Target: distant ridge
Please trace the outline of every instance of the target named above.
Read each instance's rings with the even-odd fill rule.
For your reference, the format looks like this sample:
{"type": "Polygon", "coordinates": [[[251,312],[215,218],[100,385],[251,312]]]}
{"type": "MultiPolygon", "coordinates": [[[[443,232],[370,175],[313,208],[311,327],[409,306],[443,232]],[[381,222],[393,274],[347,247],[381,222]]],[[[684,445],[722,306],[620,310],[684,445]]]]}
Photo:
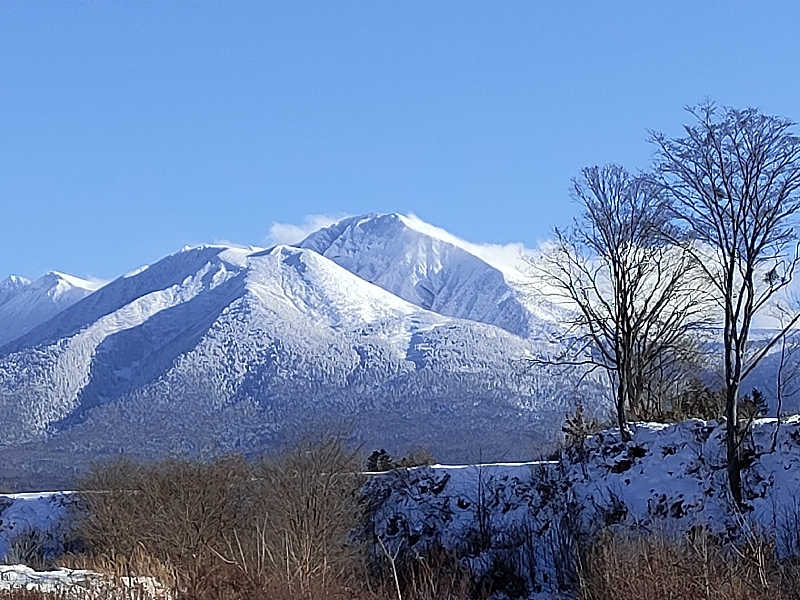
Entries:
{"type": "Polygon", "coordinates": [[[13,274],[0,283],[0,347],[19,337],[52,318],[65,309],[99,289],[102,284],[52,270],[34,281],[13,274]]]}

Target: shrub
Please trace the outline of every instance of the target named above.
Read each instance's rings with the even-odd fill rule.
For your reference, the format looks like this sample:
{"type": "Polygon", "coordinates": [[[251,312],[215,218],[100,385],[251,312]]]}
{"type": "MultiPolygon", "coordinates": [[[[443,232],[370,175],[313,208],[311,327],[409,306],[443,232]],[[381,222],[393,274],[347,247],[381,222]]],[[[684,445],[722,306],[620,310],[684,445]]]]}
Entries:
{"type": "Polygon", "coordinates": [[[131,559],[141,563],[143,554],[150,561],[168,565],[179,577],[181,586],[193,591],[207,584],[207,576],[214,574],[210,566],[217,563],[211,548],[235,527],[246,513],[247,497],[245,485],[249,479],[249,469],[242,459],[222,459],[211,463],[196,463],[180,460],[168,460],[140,466],[125,460],[96,466],[82,484],[82,489],[103,490],[81,494],[85,510],[78,520],[78,532],[92,554],[105,557],[123,571],[132,570],[131,559]]]}
{"type": "Polygon", "coordinates": [[[83,556],[70,556],[66,562],[117,576],[150,575],[169,586],[178,598],[315,598],[354,597],[364,579],[361,549],[352,543],[349,535],[361,518],[359,493],[363,483],[356,454],[347,450],[337,437],[307,441],[276,455],[249,464],[240,458],[226,458],[205,464],[173,459],[141,465],[125,460],[96,466],[82,484],[77,533],[87,550],[83,556]]]}
{"type": "Polygon", "coordinates": [[[431,452],[425,448],[416,448],[400,459],[395,459],[384,449],[376,450],[371,453],[367,459],[365,465],[366,471],[371,472],[384,472],[401,468],[410,468],[420,466],[434,465],[436,461],[431,452]]]}
{"type": "Polygon", "coordinates": [[[247,519],[221,537],[225,544],[217,553],[224,561],[237,567],[242,574],[255,582],[270,574],[279,574],[289,592],[309,594],[316,581],[335,581],[343,579],[360,559],[360,549],[352,543],[349,536],[361,519],[359,500],[363,479],[359,472],[359,462],[356,454],[347,450],[338,438],[329,438],[318,441],[306,441],[276,456],[263,459],[254,468],[254,480],[251,492],[254,501],[247,519]]]}
{"type": "Polygon", "coordinates": [[[19,534],[11,540],[5,560],[6,564],[22,564],[38,570],[46,570],[53,565],[53,556],[52,541],[45,532],[33,529],[19,534]]]}

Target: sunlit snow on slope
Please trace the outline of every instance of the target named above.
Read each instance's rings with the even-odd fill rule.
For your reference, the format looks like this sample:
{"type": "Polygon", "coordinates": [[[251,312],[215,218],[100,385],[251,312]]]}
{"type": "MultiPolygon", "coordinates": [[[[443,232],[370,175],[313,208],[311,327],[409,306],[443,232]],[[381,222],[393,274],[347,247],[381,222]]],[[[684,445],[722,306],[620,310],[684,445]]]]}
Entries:
{"type": "Polygon", "coordinates": [[[522,243],[496,244],[476,244],[459,238],[440,228],[425,222],[415,215],[403,215],[397,214],[398,218],[408,227],[426,235],[465,250],[476,256],[503,273],[511,281],[529,281],[530,277],[527,258],[536,255],[535,251],[524,247],[522,243]]]}
{"type": "Polygon", "coordinates": [[[13,276],[5,281],[4,286],[0,287],[0,324],[0,347],[9,342],[16,339],[49,320],[62,311],[102,287],[103,282],[91,281],[56,271],[51,271],[40,278],[31,282],[22,278],[13,276]]]}
{"type": "MultiPolygon", "coordinates": [[[[53,456],[80,454],[81,465],[99,456],[139,450],[153,454],[173,453],[256,452],[316,426],[347,422],[364,443],[389,445],[400,450],[423,443],[448,460],[490,451],[492,458],[522,459],[529,439],[551,440],[564,413],[586,385],[580,378],[533,373],[527,359],[546,345],[558,322],[542,303],[529,302],[511,249],[505,258],[481,259],[487,248],[468,244],[414,218],[393,214],[345,219],[310,236],[300,247],[278,246],[268,249],[221,244],[188,247],[100,287],[54,273],[51,287],[22,282],[16,298],[36,292],[60,302],[80,298],[0,344],[0,413],[6,426],[4,442],[10,453],[20,443],[31,442],[26,453],[39,470],[53,456]]],[[[18,462],[5,463],[14,478],[31,472],[18,462]]]]}
{"type": "Polygon", "coordinates": [[[357,275],[416,305],[445,315],[494,325],[525,338],[539,338],[556,324],[557,314],[544,298],[534,293],[535,279],[530,273],[530,260],[520,247],[492,248],[467,243],[416,218],[396,214],[350,217],[310,235],[300,245],[316,251],[357,275]],[[480,256],[494,254],[490,263],[480,256]]]}

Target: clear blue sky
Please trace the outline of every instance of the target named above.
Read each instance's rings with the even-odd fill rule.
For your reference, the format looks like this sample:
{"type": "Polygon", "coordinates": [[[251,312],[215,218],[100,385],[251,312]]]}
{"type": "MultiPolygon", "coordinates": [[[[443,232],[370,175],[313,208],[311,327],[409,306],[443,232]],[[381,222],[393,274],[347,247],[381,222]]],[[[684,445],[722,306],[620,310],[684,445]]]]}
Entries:
{"type": "Polygon", "coordinates": [[[13,271],[36,277],[50,268],[107,279],[191,243],[220,240],[262,244],[272,222],[299,222],[308,214],[352,214],[374,211],[412,212],[471,241],[537,243],[575,211],[568,197],[569,180],[583,165],[617,160],[635,169],[647,165],[652,150],[645,142],[647,128],[679,132],[683,106],[709,96],[729,105],[753,105],[800,120],[800,11],[795,2],[593,2],[345,1],[293,2],[240,1],[4,0],[0,5],[0,276],[13,271]]]}

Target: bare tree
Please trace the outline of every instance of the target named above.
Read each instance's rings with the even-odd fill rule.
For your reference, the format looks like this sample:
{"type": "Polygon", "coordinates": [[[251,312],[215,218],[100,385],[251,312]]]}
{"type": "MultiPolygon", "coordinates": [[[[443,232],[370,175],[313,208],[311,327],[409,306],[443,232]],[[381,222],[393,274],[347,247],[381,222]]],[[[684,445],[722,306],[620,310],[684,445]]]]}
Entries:
{"type": "MultiPolygon", "coordinates": [[[[775,385],[776,395],[776,425],[770,451],[774,452],[777,446],[778,434],[781,425],[784,399],[796,396],[800,388],[800,370],[798,370],[798,355],[800,355],[800,335],[796,331],[792,333],[787,332],[781,337],[778,355],[778,362],[775,385]]],[[[778,321],[782,329],[800,310],[800,304],[796,298],[787,303],[777,307],[778,321]]]]}
{"type": "Polygon", "coordinates": [[[613,388],[618,422],[622,438],[630,440],[626,409],[640,405],[645,389],[643,384],[669,353],[677,351],[685,338],[704,319],[703,295],[694,281],[697,270],[687,253],[686,245],[665,242],[663,231],[670,226],[665,198],[651,182],[631,175],[621,166],[584,168],[581,177],[573,182],[574,195],[584,210],[569,231],[556,230],[554,247],[544,258],[542,267],[550,292],[574,317],[565,335],[567,349],[560,356],[547,358],[544,362],[605,369],[613,388]]]}
{"type": "Polygon", "coordinates": [[[633,409],[632,417],[644,420],[668,420],[688,417],[685,404],[686,397],[696,392],[701,383],[698,375],[709,371],[709,355],[704,346],[706,331],[698,331],[684,336],[636,371],[635,383],[639,402],[633,409]]]}
{"type": "Polygon", "coordinates": [[[793,123],[783,118],[765,115],[754,109],[738,110],[730,108],[718,109],[712,102],[688,108],[695,121],[684,127],[685,137],[671,138],[656,132],[651,137],[658,149],[657,174],[661,187],[672,199],[670,206],[683,231],[695,241],[689,249],[723,313],[724,372],[726,396],[727,444],[727,470],[732,494],[738,505],[742,503],[741,474],[741,435],[737,412],[741,382],[796,322],[800,314],[795,314],[777,334],[750,352],[749,341],[754,319],[791,280],[798,261],[794,223],[800,204],[800,141],[791,131],[793,123]]]}

